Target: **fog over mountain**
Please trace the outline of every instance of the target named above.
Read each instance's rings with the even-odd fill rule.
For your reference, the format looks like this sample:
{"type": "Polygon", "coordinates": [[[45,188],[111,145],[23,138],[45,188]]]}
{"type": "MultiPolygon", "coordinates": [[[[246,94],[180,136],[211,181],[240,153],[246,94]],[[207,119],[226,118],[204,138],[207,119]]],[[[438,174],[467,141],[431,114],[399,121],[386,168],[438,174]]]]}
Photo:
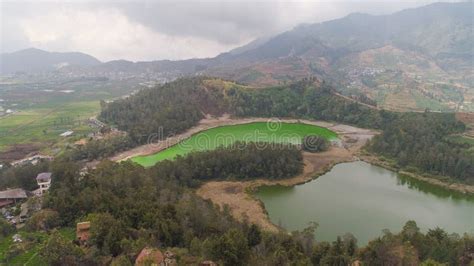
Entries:
{"type": "Polygon", "coordinates": [[[340,18],[355,12],[361,12],[376,15],[392,13],[403,9],[422,6],[436,1],[430,0],[402,1],[355,1],[351,0],[339,1],[216,1],[209,2],[195,1],[97,1],[39,2],[4,2],[0,3],[1,15],[1,53],[10,52],[33,47],[48,51],[64,52],[79,51],[92,55],[102,61],[124,59],[134,61],[147,61],[165,59],[173,60],[195,58],[213,57],[221,53],[243,45],[256,39],[281,33],[303,23],[315,23],[340,18]]]}
{"type": "Polygon", "coordinates": [[[25,72],[36,72],[57,70],[63,67],[73,65],[86,67],[100,64],[101,62],[92,56],[78,52],[67,52],[63,53],[53,52],[49,52],[34,48],[30,48],[11,53],[7,53],[0,55],[0,73],[12,73],[20,71],[25,72]]]}
{"type": "Polygon", "coordinates": [[[2,55],[2,73],[9,73],[20,71],[44,71],[57,70],[65,75],[94,77],[103,76],[114,79],[139,76],[153,80],[153,76],[172,78],[187,75],[208,75],[221,77],[256,86],[275,85],[312,76],[332,82],[342,93],[349,95],[364,95],[391,109],[416,110],[435,105],[440,110],[448,109],[470,108],[474,95],[472,88],[474,74],[472,69],[474,53],[472,2],[436,3],[425,6],[403,10],[387,15],[372,15],[360,13],[354,13],[342,18],[319,23],[303,24],[285,32],[260,38],[211,58],[179,60],[163,60],[134,62],[125,60],[113,60],[102,64],[96,59],[83,54],[73,53],[49,53],[33,49],[2,55]]]}

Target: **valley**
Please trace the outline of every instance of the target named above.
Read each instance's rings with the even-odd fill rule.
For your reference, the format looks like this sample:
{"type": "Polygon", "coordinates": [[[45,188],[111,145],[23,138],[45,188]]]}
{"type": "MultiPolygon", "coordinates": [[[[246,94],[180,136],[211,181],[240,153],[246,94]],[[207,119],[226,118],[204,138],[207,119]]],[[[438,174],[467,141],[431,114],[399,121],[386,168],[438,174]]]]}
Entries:
{"type": "Polygon", "coordinates": [[[32,154],[56,155],[60,153],[68,146],[79,140],[98,132],[97,128],[91,125],[89,119],[96,116],[100,111],[100,100],[110,100],[123,97],[143,87],[134,81],[119,82],[101,78],[66,78],[47,76],[41,78],[21,75],[15,78],[7,77],[2,78],[0,84],[0,160],[9,162],[20,159],[32,154]],[[68,131],[73,131],[73,137],[60,137],[60,134],[68,131]]]}
{"type": "Polygon", "coordinates": [[[355,3],[348,1],[246,2],[239,1],[195,2],[140,1],[88,3],[78,2],[2,2],[0,10],[6,21],[0,47],[0,265],[178,266],[311,265],[338,266],[391,265],[424,266],[474,266],[474,35],[473,2],[414,1],[355,3]]]}

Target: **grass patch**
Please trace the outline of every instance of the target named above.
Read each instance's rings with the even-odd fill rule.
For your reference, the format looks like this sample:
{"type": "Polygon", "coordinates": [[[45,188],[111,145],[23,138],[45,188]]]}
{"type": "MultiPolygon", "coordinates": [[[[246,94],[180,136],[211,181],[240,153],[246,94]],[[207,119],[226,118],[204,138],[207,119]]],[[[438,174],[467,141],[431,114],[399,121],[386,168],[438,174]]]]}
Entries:
{"type": "MultiPolygon", "coordinates": [[[[13,248],[12,244],[14,244],[12,238],[13,234],[10,235],[0,240],[0,265],[4,265],[1,263],[6,263],[6,265],[47,265],[38,254],[39,251],[44,243],[46,243],[49,239],[50,235],[49,233],[37,231],[33,232],[27,232],[23,230],[16,232],[22,236],[23,242],[18,244],[24,251],[6,261],[7,254],[10,249],[13,248]]],[[[71,241],[75,240],[75,232],[74,228],[65,227],[58,230],[61,235],[65,238],[71,241]]]]}
{"type": "Polygon", "coordinates": [[[474,138],[469,137],[460,135],[453,135],[448,137],[448,141],[450,141],[456,143],[463,144],[467,144],[473,146],[474,146],[474,138]]]}
{"type": "Polygon", "coordinates": [[[229,145],[237,141],[243,141],[248,142],[253,141],[277,143],[283,143],[300,144],[303,137],[307,135],[318,135],[328,139],[332,139],[337,138],[337,134],[331,130],[317,126],[299,123],[280,123],[270,124],[263,122],[252,123],[239,125],[225,126],[214,128],[200,132],[185,140],[167,149],[152,155],[146,156],[136,156],[131,160],[146,167],[151,166],[160,161],[168,159],[173,159],[179,156],[183,156],[191,152],[199,151],[212,150],[220,146],[229,145]]]}
{"type": "Polygon", "coordinates": [[[67,130],[71,130],[75,131],[76,135],[82,135],[91,132],[91,128],[85,124],[85,120],[99,112],[100,108],[98,101],[87,101],[85,102],[70,102],[63,105],[57,105],[32,109],[27,109],[2,118],[0,118],[0,151],[5,151],[14,144],[37,144],[42,147],[47,143],[55,143],[62,140],[58,135],[67,130]]]}
{"type": "Polygon", "coordinates": [[[413,96],[416,102],[417,107],[421,109],[427,109],[435,111],[443,111],[445,112],[450,111],[449,107],[448,107],[444,105],[440,102],[436,100],[427,97],[417,92],[412,92],[413,96]]]}

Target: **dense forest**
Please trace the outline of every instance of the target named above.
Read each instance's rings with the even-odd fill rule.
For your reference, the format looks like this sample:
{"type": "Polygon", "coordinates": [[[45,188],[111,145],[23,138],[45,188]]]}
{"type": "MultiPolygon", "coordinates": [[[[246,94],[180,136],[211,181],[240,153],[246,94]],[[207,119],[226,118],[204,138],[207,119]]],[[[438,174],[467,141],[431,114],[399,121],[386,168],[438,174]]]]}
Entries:
{"type": "Polygon", "coordinates": [[[8,164],[3,165],[0,169],[0,191],[8,188],[22,188],[29,191],[37,189],[38,187],[36,179],[37,174],[46,171],[48,168],[48,162],[40,161],[37,165],[28,164],[24,165],[15,167],[8,164]]]}
{"type": "Polygon", "coordinates": [[[197,124],[199,120],[203,118],[205,113],[219,113],[221,108],[218,104],[223,102],[210,92],[202,85],[202,79],[198,78],[187,78],[168,83],[153,89],[142,90],[137,94],[126,99],[118,100],[108,104],[102,103],[102,111],[99,118],[106,122],[110,123],[127,132],[132,140],[136,143],[141,144],[146,142],[151,134],[162,134],[164,138],[182,132],[191,127],[197,124]]]}
{"type": "Polygon", "coordinates": [[[446,138],[451,134],[461,132],[465,130],[465,125],[455,119],[454,114],[432,113],[426,112],[424,113],[413,113],[399,114],[397,119],[393,119],[390,123],[386,123],[383,128],[383,133],[375,137],[371,142],[368,148],[371,151],[395,160],[400,167],[415,167],[424,172],[438,175],[449,176],[466,183],[474,183],[474,152],[468,144],[462,144],[450,142],[446,138]]]}
{"type": "MultiPolygon", "coordinates": [[[[222,265],[347,265],[357,261],[367,265],[436,265],[441,262],[450,265],[469,265],[474,251],[474,237],[467,235],[450,234],[437,227],[422,234],[414,221],[408,222],[399,234],[387,232],[364,247],[358,247],[356,238],[350,234],[343,235],[332,242],[318,242],[317,224],[311,223],[306,229],[289,234],[264,232],[255,225],[236,221],[226,208],[220,210],[210,202],[195,195],[194,189],[208,179],[228,179],[283,178],[293,176],[302,171],[302,157],[300,148],[290,145],[254,143],[238,143],[212,151],[194,153],[171,161],[163,161],[148,169],[131,162],[115,163],[103,160],[93,171],[80,175],[80,160],[103,157],[141,142],[142,136],[160,127],[158,123],[152,127],[140,128],[140,123],[150,123],[145,115],[139,123],[129,125],[121,110],[123,102],[129,104],[128,109],[135,105],[131,104],[138,99],[130,100],[123,100],[104,108],[114,120],[118,127],[131,133],[124,141],[92,142],[87,146],[67,152],[52,162],[44,162],[37,165],[2,169],[0,183],[3,187],[17,186],[32,190],[35,186],[34,179],[19,178],[43,171],[52,171],[55,179],[49,193],[44,198],[43,209],[32,216],[24,227],[29,231],[47,230],[51,235],[37,253],[48,265],[131,265],[142,248],[146,246],[158,247],[162,250],[172,249],[180,263],[198,263],[204,260],[213,260],[222,265]],[[86,248],[67,240],[55,229],[66,226],[72,226],[81,221],[91,221],[90,237],[86,248]]],[[[199,87],[211,96],[200,98],[211,104],[213,114],[229,112],[237,116],[284,116],[315,119],[330,120],[381,129],[382,133],[370,143],[367,150],[395,160],[402,167],[415,167],[427,172],[447,175],[469,183],[472,178],[472,154],[467,146],[450,143],[445,137],[464,130],[464,125],[456,121],[453,115],[426,112],[402,114],[372,109],[333,95],[328,85],[315,86],[309,80],[287,86],[253,91],[241,86],[220,89],[199,87]]],[[[185,116],[176,117],[162,116],[166,124],[183,118],[181,126],[165,132],[174,134],[196,123],[206,110],[200,108],[201,101],[190,101],[197,111],[187,121],[185,116]]],[[[4,236],[11,234],[14,229],[0,217],[0,233],[4,236]]],[[[156,107],[157,118],[163,107],[156,107]]],[[[313,144],[314,140],[308,139],[302,143],[313,144]]],[[[183,89],[182,95],[192,96],[183,89]]],[[[148,96],[140,99],[146,103],[148,96]]],[[[135,109],[139,115],[140,109],[137,105],[135,109]]],[[[168,105],[169,110],[175,107],[168,105]]]]}
{"type": "MultiPolygon", "coordinates": [[[[399,167],[413,169],[435,175],[444,175],[465,183],[474,183],[474,153],[468,145],[452,143],[447,140],[448,135],[465,131],[465,126],[456,120],[453,114],[433,113],[428,111],[424,113],[400,113],[374,109],[343,98],[335,94],[332,88],[326,83],[311,78],[283,86],[256,89],[238,85],[215,85],[220,83],[204,82],[210,78],[201,77],[181,79],[156,88],[142,91],[127,99],[118,101],[104,106],[101,116],[105,121],[115,124],[130,134],[132,145],[145,142],[148,136],[156,132],[163,132],[165,136],[179,132],[195,125],[205,113],[217,115],[226,112],[238,117],[290,117],[332,121],[364,127],[382,130],[382,134],[373,140],[368,150],[376,154],[382,155],[395,161],[399,167]],[[186,105],[187,110],[180,107],[186,105]],[[192,109],[189,113],[185,111],[192,109]]],[[[113,151],[115,146],[111,146],[108,150],[113,151]]],[[[91,150],[97,149],[92,145],[91,150]]]]}
{"type": "Polygon", "coordinates": [[[287,86],[259,89],[249,88],[235,84],[234,86],[214,86],[205,83],[206,77],[180,79],[152,89],[143,90],[128,98],[103,105],[100,117],[103,121],[116,125],[120,129],[128,132],[132,140],[137,143],[145,143],[150,135],[160,133],[165,137],[179,133],[197,124],[199,120],[203,118],[205,114],[220,115],[224,113],[229,113],[236,116],[246,117],[250,116],[259,117],[295,117],[337,121],[367,127],[380,127],[381,116],[371,109],[340,97],[333,94],[332,88],[325,83],[318,84],[316,80],[310,79],[301,81],[287,86]]]}
{"type": "MultiPolygon", "coordinates": [[[[423,261],[428,266],[443,263],[450,265],[469,265],[474,249],[474,237],[466,235],[449,234],[438,227],[422,234],[414,222],[409,221],[398,235],[385,231],[383,236],[372,241],[365,247],[359,248],[355,237],[347,233],[331,242],[318,242],[317,223],[310,223],[306,229],[288,234],[284,232],[274,233],[261,231],[257,226],[234,220],[225,207],[222,211],[211,203],[195,195],[193,188],[204,179],[255,178],[266,176],[266,172],[280,173],[279,178],[301,172],[301,153],[296,147],[285,145],[274,148],[256,148],[258,143],[237,143],[235,146],[197,153],[172,161],[164,161],[150,168],[144,168],[132,162],[115,163],[104,160],[93,170],[84,175],[79,174],[81,166],[65,157],[58,158],[46,165],[56,179],[44,200],[43,209],[32,216],[25,226],[26,230],[45,230],[50,232],[50,236],[37,253],[49,265],[131,265],[141,249],[147,246],[157,247],[164,251],[170,249],[175,253],[179,264],[197,264],[205,260],[212,260],[222,265],[346,265],[358,261],[367,265],[416,265],[423,261]],[[72,226],[81,221],[91,221],[90,237],[85,247],[64,238],[55,228],[65,226],[72,226]],[[249,164],[248,157],[261,162],[249,164]],[[276,159],[279,163],[269,164],[276,159]]],[[[12,233],[11,226],[0,218],[0,233],[4,236],[12,233]]]]}
{"type": "Polygon", "coordinates": [[[296,146],[288,144],[284,144],[255,142],[237,142],[228,146],[218,148],[211,152],[195,152],[183,157],[179,157],[175,160],[171,161],[166,161],[153,167],[152,170],[156,176],[166,176],[191,184],[193,180],[198,180],[202,181],[212,179],[218,179],[224,177],[238,179],[273,178],[278,179],[291,177],[300,173],[303,168],[303,158],[300,149],[296,146]]]}

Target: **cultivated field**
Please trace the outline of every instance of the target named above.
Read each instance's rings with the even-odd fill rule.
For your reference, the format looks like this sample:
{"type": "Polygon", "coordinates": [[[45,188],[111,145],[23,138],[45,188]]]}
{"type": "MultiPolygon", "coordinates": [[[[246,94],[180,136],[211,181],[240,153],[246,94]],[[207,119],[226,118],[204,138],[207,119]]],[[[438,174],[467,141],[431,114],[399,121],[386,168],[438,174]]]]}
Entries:
{"type": "Polygon", "coordinates": [[[0,152],[2,152],[0,159],[18,159],[13,153],[18,150],[17,146],[20,145],[27,151],[41,150],[49,147],[54,143],[59,143],[66,139],[58,135],[68,130],[73,130],[76,136],[83,136],[93,130],[84,122],[90,117],[98,113],[100,109],[99,101],[87,101],[85,102],[70,102],[63,105],[54,105],[28,109],[20,110],[15,113],[0,118],[0,152]]]}
{"type": "Polygon", "coordinates": [[[73,142],[94,130],[85,124],[87,119],[99,113],[100,109],[100,100],[117,98],[139,88],[138,81],[128,81],[120,82],[97,78],[58,78],[54,77],[36,78],[27,76],[16,79],[0,77],[0,161],[10,161],[22,158],[33,152],[42,152],[54,155],[73,142]],[[74,137],[63,138],[58,135],[69,130],[74,130],[74,137]]]}

